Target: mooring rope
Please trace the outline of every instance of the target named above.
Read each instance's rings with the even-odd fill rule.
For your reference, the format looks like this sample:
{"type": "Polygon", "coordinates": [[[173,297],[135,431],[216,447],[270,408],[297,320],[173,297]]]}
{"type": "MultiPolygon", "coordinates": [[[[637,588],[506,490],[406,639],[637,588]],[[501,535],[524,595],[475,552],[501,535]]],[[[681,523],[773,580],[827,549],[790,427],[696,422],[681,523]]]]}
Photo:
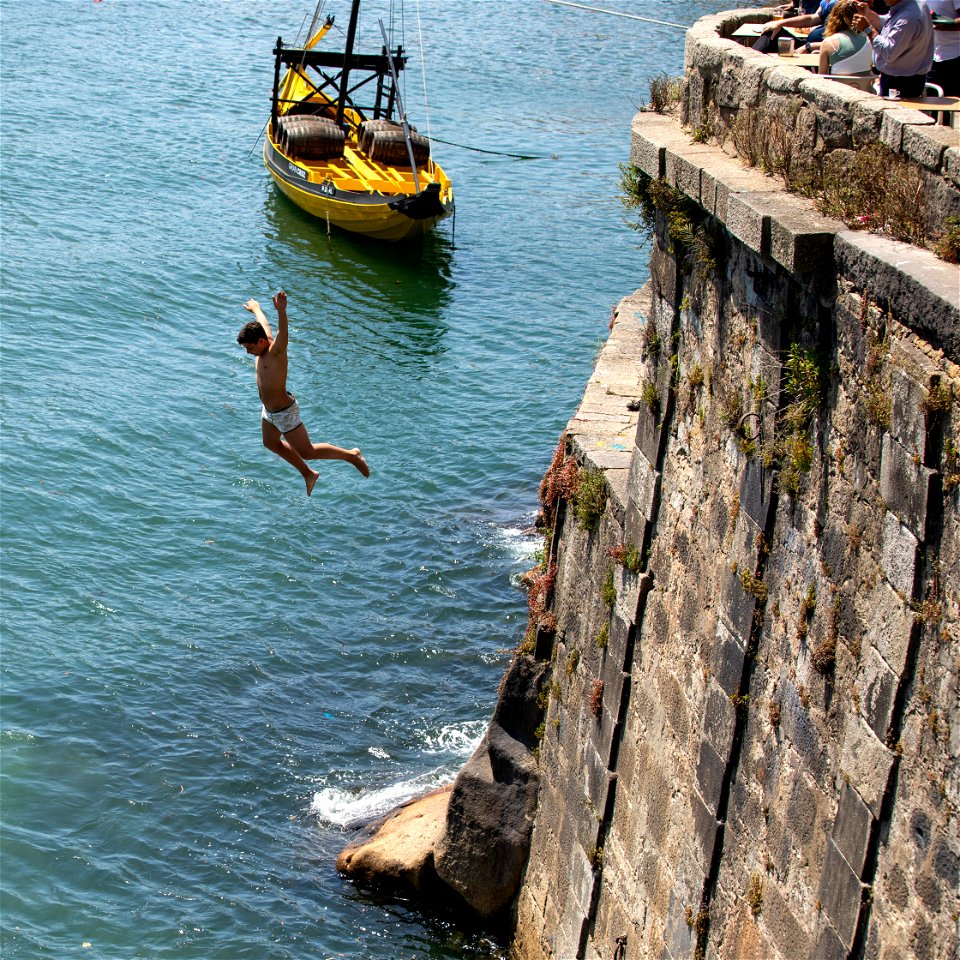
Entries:
{"type": "Polygon", "coordinates": [[[687,30],[688,25],[646,17],[638,15],[589,6],[583,4],[571,2],[568,0],[546,0],[550,2],[593,12],[597,12],[630,19],[687,30]]]}
{"type": "Polygon", "coordinates": [[[523,160],[531,160],[548,159],[545,155],[540,155],[518,154],[479,148],[442,139],[434,136],[432,141],[476,152],[493,155],[523,160]]]}

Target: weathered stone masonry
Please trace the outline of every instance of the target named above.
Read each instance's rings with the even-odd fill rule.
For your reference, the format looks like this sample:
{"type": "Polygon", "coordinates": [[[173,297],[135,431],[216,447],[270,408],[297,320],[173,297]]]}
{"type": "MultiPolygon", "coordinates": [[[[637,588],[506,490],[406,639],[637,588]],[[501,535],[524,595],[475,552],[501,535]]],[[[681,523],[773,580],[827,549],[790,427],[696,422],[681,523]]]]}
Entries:
{"type": "MultiPolygon", "coordinates": [[[[604,471],[609,498],[598,528],[588,533],[563,509],[553,535],[555,631],[541,635],[537,653],[550,665],[542,687],[549,693],[539,749],[540,787],[530,855],[516,904],[514,957],[953,958],[958,952],[960,753],[960,527],[957,522],[960,491],[960,271],[922,250],[846,229],[716,148],[693,142],[673,118],[641,113],[634,122],[632,161],[694,201],[712,240],[710,257],[675,252],[659,215],[647,286],[622,303],[580,408],[566,431],[566,451],[584,468],[604,471]],[[779,437],[791,402],[784,365],[791,350],[818,363],[819,403],[808,429],[810,460],[789,492],[760,452],[779,437]],[[635,546],[643,560],[635,574],[613,559],[635,546]]],[[[688,41],[688,78],[712,57],[753,59],[720,36],[732,18],[722,14],[708,30],[698,24],[688,41]]],[[[960,176],[957,146],[934,130],[938,203],[952,205],[960,176]]],[[[875,124],[918,150],[908,117],[881,118],[875,124]]],[[[703,105],[704,86],[693,81],[689,91],[688,119],[703,105]]],[[[713,75],[714,91],[729,85],[726,64],[713,75]]],[[[763,76],[745,88],[762,99],[763,76]]]]}

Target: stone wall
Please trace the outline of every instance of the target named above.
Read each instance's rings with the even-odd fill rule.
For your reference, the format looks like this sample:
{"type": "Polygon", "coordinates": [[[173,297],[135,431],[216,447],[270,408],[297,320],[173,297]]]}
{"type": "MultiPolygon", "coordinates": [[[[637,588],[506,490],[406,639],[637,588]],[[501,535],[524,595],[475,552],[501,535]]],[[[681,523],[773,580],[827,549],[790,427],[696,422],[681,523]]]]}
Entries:
{"type": "Polygon", "coordinates": [[[960,764],[960,555],[960,271],[923,250],[845,229],[714,147],[693,142],[672,119],[641,113],[634,122],[632,160],[657,182],[682,192],[688,232],[680,241],[659,209],[648,285],[621,304],[582,403],[564,436],[564,453],[578,464],[581,488],[599,470],[607,482],[605,508],[594,529],[578,498],[560,502],[548,562],[557,565],[548,615],[540,618],[535,653],[549,668],[543,682],[539,796],[529,858],[516,904],[512,955],[517,958],[801,957],[952,958],[958,954],[960,764]]]}

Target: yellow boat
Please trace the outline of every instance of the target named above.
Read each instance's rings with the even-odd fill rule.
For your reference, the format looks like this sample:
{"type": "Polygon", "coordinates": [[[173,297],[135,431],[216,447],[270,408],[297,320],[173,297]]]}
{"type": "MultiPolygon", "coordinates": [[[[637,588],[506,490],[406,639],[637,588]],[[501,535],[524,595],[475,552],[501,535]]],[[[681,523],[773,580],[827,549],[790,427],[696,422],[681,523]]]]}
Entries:
{"type": "Polygon", "coordinates": [[[263,150],[264,163],[279,189],[298,206],[333,227],[374,238],[392,241],[421,236],[454,211],[453,184],[432,157],[430,141],[407,123],[397,79],[407,60],[400,45],[390,53],[382,22],[383,47],[377,55],[359,55],[353,52],[360,0],[353,0],[344,52],[325,52],[315,49],[334,24],[330,16],[303,47],[287,47],[277,39],[271,115],[263,150]],[[370,104],[359,103],[360,91],[371,98],[370,104]]]}

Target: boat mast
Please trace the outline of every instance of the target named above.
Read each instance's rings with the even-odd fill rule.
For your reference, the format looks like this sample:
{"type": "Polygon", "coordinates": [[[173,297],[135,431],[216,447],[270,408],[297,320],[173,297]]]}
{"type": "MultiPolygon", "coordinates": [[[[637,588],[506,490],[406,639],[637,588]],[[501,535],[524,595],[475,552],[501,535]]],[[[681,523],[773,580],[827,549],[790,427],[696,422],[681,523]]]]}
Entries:
{"type": "Polygon", "coordinates": [[[340,85],[336,118],[337,125],[343,128],[343,121],[350,68],[350,61],[353,51],[359,12],[360,0],[353,0],[347,34],[346,45],[340,80],[340,85]]]}
{"type": "MultiPolygon", "coordinates": [[[[418,195],[421,191],[417,171],[417,167],[411,139],[411,134],[402,100],[400,93],[398,79],[392,58],[388,57],[388,63],[393,83],[393,89],[400,115],[400,120],[406,143],[415,190],[418,195]]],[[[378,21],[383,40],[384,48],[387,48],[388,42],[383,20],[378,21]]]]}
{"type": "Polygon", "coordinates": [[[282,38],[278,36],[276,46],[274,51],[275,61],[273,91],[271,109],[271,132],[276,136],[278,116],[278,106],[280,75],[282,48],[282,38]]]}

